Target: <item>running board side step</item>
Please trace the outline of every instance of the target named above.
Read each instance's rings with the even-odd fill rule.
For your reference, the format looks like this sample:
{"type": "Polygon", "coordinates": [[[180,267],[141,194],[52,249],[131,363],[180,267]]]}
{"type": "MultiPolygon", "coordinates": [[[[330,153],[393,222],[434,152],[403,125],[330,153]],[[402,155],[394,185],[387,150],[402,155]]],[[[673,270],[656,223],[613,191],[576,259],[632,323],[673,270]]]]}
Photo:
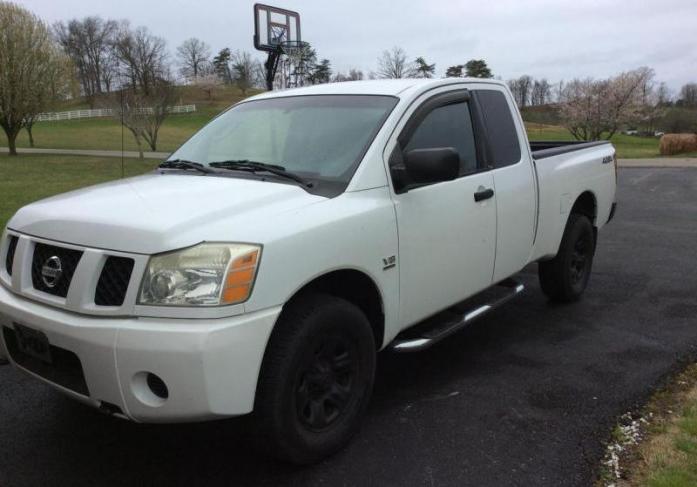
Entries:
{"type": "Polygon", "coordinates": [[[399,334],[388,348],[397,352],[414,352],[423,350],[467,326],[477,319],[487,314],[522,293],[525,286],[511,278],[509,278],[454,306],[445,311],[438,314],[405,330],[399,334]]]}

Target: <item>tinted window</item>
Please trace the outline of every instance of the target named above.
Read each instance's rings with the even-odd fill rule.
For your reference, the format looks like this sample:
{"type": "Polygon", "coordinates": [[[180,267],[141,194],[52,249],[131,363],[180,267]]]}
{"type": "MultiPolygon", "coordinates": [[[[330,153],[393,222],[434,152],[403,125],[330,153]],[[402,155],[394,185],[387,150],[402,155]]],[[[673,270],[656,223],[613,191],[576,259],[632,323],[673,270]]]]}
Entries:
{"type": "Polygon", "coordinates": [[[490,144],[491,153],[495,167],[501,167],[514,164],[520,161],[521,156],[519,140],[511,113],[511,109],[507,102],[506,98],[502,92],[490,90],[475,91],[477,98],[482,109],[484,121],[490,144]]]}
{"type": "Polygon", "coordinates": [[[452,147],[460,154],[460,176],[476,171],[477,167],[476,149],[470,113],[468,103],[460,102],[436,108],[427,115],[416,129],[404,149],[404,153],[414,149],[452,147]]]}

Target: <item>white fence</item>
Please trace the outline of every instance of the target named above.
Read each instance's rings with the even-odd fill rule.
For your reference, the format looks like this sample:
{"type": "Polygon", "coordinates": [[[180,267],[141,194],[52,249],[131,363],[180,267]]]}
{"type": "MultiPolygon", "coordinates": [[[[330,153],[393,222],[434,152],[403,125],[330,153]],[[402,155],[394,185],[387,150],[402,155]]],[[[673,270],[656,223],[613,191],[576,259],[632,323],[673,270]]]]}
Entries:
{"type": "MultiPolygon", "coordinates": [[[[80,110],[60,112],[44,113],[38,114],[36,120],[39,121],[56,121],[89,118],[105,117],[112,116],[113,110],[111,109],[86,109],[84,110],[80,110]]],[[[190,113],[196,111],[196,105],[182,105],[169,107],[169,113],[190,113]]],[[[151,108],[143,108],[142,111],[151,113],[153,109],[151,108]]]]}

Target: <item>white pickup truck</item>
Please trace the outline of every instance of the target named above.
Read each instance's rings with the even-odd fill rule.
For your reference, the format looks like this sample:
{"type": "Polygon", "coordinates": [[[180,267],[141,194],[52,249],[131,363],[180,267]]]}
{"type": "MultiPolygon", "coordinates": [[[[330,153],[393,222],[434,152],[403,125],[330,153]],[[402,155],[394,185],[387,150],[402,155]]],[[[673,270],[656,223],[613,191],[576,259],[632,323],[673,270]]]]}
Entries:
{"type": "Polygon", "coordinates": [[[139,422],[200,421],[253,413],[258,444],[277,457],[296,463],[314,462],[343,447],[356,430],[372,393],[377,350],[416,351],[430,346],[522,291],[513,276],[530,263],[538,261],[541,288],[552,300],[577,300],[587,285],[599,229],[614,216],[616,181],[616,155],[610,143],[528,143],[523,123],[506,85],[498,81],[471,79],[416,80],[410,79],[327,84],[254,96],[232,107],[204,127],[152,173],[63,194],[25,206],[8,223],[0,247],[0,357],[76,399],[113,415],[139,422]]]}

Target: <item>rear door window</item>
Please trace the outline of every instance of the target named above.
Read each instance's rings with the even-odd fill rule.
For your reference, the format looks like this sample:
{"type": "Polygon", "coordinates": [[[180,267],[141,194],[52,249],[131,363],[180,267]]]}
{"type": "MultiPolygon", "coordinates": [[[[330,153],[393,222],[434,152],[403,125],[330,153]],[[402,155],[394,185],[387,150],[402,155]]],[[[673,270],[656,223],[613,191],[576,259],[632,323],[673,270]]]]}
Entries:
{"type": "Polygon", "coordinates": [[[503,92],[491,90],[475,90],[475,94],[483,115],[483,119],[489,143],[490,155],[493,160],[493,165],[497,168],[515,164],[521,160],[521,152],[519,140],[511,109],[503,92]]]}

